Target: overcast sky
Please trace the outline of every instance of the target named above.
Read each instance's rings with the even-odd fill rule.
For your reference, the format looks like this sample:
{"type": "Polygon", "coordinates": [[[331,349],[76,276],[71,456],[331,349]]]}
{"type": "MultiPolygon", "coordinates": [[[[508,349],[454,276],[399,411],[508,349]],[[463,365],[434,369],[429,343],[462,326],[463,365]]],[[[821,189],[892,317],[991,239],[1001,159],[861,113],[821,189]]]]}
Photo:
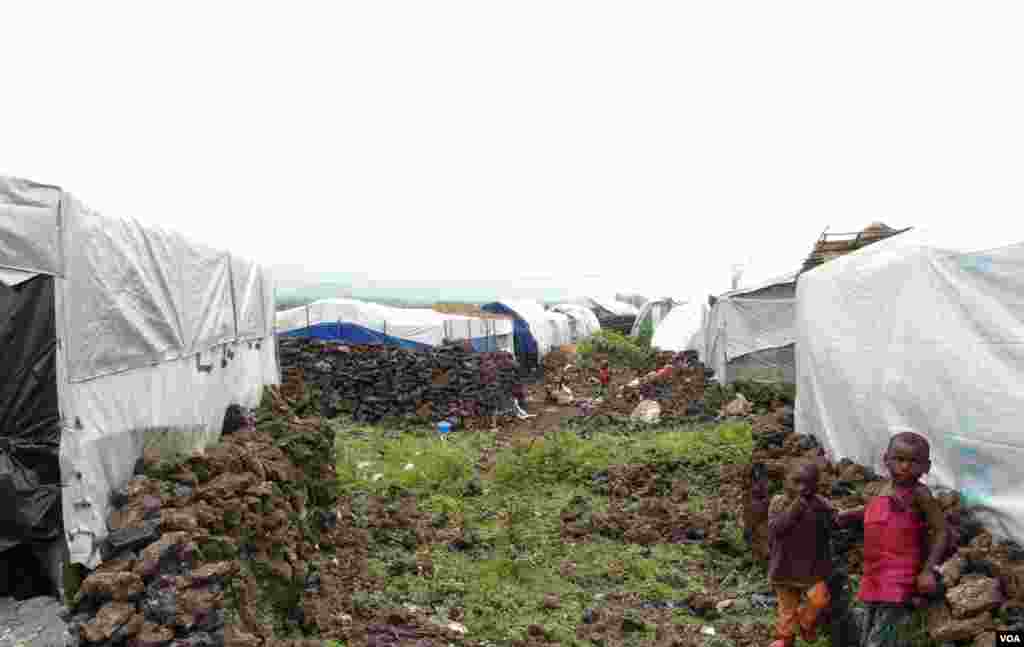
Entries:
{"type": "Polygon", "coordinates": [[[3,2],[0,34],[0,172],[62,186],[101,212],[165,225],[209,244],[230,248],[269,265],[301,265],[312,271],[360,272],[383,279],[549,279],[554,283],[573,281],[586,274],[608,276],[608,288],[700,293],[727,289],[730,263],[752,262],[751,273],[766,276],[798,268],[822,230],[853,231],[879,219],[893,226],[929,226],[1010,243],[1024,240],[1024,7],[1020,2],[601,2],[383,1],[326,3],[190,2],[3,2]]]}

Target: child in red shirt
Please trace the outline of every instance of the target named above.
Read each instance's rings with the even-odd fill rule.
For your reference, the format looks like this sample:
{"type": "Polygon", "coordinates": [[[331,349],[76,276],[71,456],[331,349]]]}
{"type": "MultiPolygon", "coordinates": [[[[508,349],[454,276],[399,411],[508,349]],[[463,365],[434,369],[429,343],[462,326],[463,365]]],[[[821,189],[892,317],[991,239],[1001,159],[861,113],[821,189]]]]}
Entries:
{"type": "Polygon", "coordinates": [[[601,385],[601,396],[607,398],[610,380],[610,367],[608,361],[604,361],[601,365],[599,373],[599,381],[601,385]]]}
{"type": "Polygon", "coordinates": [[[858,597],[866,605],[868,612],[862,632],[862,644],[868,647],[895,647],[901,643],[897,628],[909,619],[913,606],[918,606],[923,598],[936,594],[940,579],[937,568],[946,550],[949,539],[944,513],[927,486],[919,481],[930,469],[930,448],[927,440],[918,434],[907,432],[892,436],[883,461],[891,477],[865,507],[842,513],[839,518],[840,525],[852,519],[864,522],[864,543],[863,572],[858,597]]]}

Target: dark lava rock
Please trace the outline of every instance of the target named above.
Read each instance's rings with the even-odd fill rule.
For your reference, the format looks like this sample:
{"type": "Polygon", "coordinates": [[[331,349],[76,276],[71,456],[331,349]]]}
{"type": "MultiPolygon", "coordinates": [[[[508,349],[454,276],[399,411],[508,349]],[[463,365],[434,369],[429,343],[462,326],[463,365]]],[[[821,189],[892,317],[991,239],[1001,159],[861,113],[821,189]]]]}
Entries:
{"type": "Polygon", "coordinates": [[[776,598],[773,594],[755,593],[751,596],[751,603],[755,608],[766,609],[774,608],[777,604],[776,598]]]}
{"type": "Polygon", "coordinates": [[[705,533],[702,529],[698,528],[688,528],[686,532],[686,538],[691,541],[702,541],[705,537],[705,533]]]}
{"type": "Polygon", "coordinates": [[[816,448],[820,445],[814,436],[801,434],[800,436],[799,434],[798,445],[802,451],[811,450],[816,448]]]}
{"type": "Polygon", "coordinates": [[[304,591],[308,593],[319,593],[321,586],[321,578],[319,573],[311,572],[306,575],[304,586],[304,591]]]}
{"type": "Polygon", "coordinates": [[[591,608],[584,609],[582,620],[584,624],[592,624],[596,618],[596,614],[595,610],[591,608]]]}
{"type": "Polygon", "coordinates": [[[839,498],[852,495],[854,493],[855,489],[852,483],[845,481],[836,481],[833,485],[830,491],[831,498],[839,498]]]}
{"type": "Polygon", "coordinates": [[[104,561],[119,553],[140,550],[157,541],[161,536],[159,519],[151,519],[138,526],[116,530],[110,533],[101,546],[101,551],[104,561]]]}
{"type": "Polygon", "coordinates": [[[173,626],[177,612],[176,591],[173,578],[158,578],[147,586],[146,595],[140,606],[146,620],[161,625],[173,626]]]}

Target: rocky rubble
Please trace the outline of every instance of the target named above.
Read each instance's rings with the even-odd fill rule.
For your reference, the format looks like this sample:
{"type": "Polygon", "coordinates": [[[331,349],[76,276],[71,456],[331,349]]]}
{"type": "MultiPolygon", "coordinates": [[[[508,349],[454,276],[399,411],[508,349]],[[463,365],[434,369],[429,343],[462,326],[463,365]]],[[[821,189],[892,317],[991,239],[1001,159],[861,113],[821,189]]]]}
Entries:
{"type": "MultiPolygon", "coordinates": [[[[992,644],[996,629],[1024,629],[1024,550],[1014,542],[998,542],[962,504],[956,491],[936,492],[954,534],[954,545],[947,560],[941,565],[944,593],[939,599],[931,601],[924,610],[929,637],[939,643],[992,644]]],[[[846,459],[831,463],[813,437],[794,433],[792,411],[787,408],[754,418],[755,448],[747,471],[744,519],[745,533],[756,557],[767,559],[767,505],[770,495],[781,490],[782,480],[791,461],[800,458],[817,460],[822,467],[819,493],[829,498],[841,510],[865,505],[883,479],[871,470],[846,459]]],[[[855,596],[855,586],[861,569],[863,542],[862,527],[855,526],[837,532],[834,541],[837,562],[833,588],[839,591],[839,604],[833,610],[834,624],[842,624],[846,606],[855,596]]],[[[841,639],[834,634],[833,645],[841,639]]]]}
{"type": "Polygon", "coordinates": [[[182,459],[146,454],[141,471],[127,485],[113,494],[108,537],[102,547],[104,562],[81,581],[67,617],[71,637],[81,645],[131,645],[147,647],[298,645],[311,628],[309,620],[286,612],[298,600],[306,580],[315,572],[319,553],[311,508],[330,505],[331,492],[320,484],[333,478],[333,437],[318,419],[301,419],[291,415],[280,393],[268,388],[263,423],[258,432],[249,419],[204,452],[182,459]],[[275,632],[283,631],[293,638],[279,641],[275,632]]]}
{"type": "Polygon", "coordinates": [[[333,417],[340,412],[348,413],[356,421],[375,422],[388,418],[437,421],[448,419],[471,429],[482,418],[504,411],[510,404],[510,395],[519,378],[518,366],[510,354],[499,352],[474,352],[460,345],[418,350],[378,346],[349,346],[315,340],[294,338],[281,340],[280,359],[283,370],[300,371],[306,381],[318,387],[323,416],[333,417]]]}

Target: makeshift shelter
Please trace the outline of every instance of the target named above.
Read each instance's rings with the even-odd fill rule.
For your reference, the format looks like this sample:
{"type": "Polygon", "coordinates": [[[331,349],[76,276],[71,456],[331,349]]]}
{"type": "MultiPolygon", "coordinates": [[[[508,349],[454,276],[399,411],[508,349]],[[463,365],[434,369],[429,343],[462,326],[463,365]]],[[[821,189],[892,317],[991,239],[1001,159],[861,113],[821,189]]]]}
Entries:
{"type": "Polygon", "coordinates": [[[1024,541],[1024,480],[1020,477],[1024,458],[1024,439],[1019,430],[1024,406],[1024,242],[978,253],[957,247],[957,236],[941,237],[914,231],[837,258],[801,275],[797,292],[797,396],[794,421],[798,432],[815,435],[837,460],[846,457],[885,473],[881,458],[893,434],[909,430],[925,436],[931,444],[930,484],[959,490],[996,534],[1024,541]]]}
{"type": "Polygon", "coordinates": [[[476,351],[513,351],[513,323],[511,318],[485,318],[443,313],[423,308],[398,308],[350,299],[337,298],[320,300],[307,305],[279,312],[276,317],[276,333],[288,337],[309,337],[352,344],[374,344],[393,345],[408,348],[422,348],[438,346],[447,341],[469,340],[476,351]]]}
{"type": "Polygon", "coordinates": [[[218,439],[228,405],[257,406],[264,385],[280,383],[272,331],[274,295],[270,276],[259,266],[226,252],[193,243],[177,234],[131,220],[103,217],[60,188],[0,175],[0,397],[0,551],[26,542],[50,542],[69,551],[71,561],[93,568],[101,561],[100,548],[108,533],[107,524],[111,492],[128,482],[145,448],[191,453],[218,439]]]}
{"type": "Polygon", "coordinates": [[[795,272],[750,287],[731,291],[711,299],[705,327],[705,362],[724,385],[739,379],[770,382],[794,383],[795,379],[794,343],[795,339],[795,272]]]}
{"type": "Polygon", "coordinates": [[[682,303],[670,298],[661,298],[649,301],[643,305],[638,314],[629,335],[635,338],[639,336],[645,324],[650,323],[654,331],[674,307],[682,303]]]}
{"type": "Polygon", "coordinates": [[[483,305],[481,309],[486,312],[513,316],[513,336],[514,354],[524,365],[533,366],[551,349],[550,330],[551,325],[543,306],[537,301],[508,299],[483,305]]]}
{"type": "Polygon", "coordinates": [[[596,297],[588,296],[582,296],[570,300],[570,303],[583,306],[592,309],[599,319],[603,318],[633,316],[634,317],[639,314],[639,309],[629,303],[624,302],[611,297],[600,296],[596,297]]]}
{"type": "Polygon", "coordinates": [[[572,304],[558,304],[551,307],[551,310],[562,313],[569,318],[570,339],[570,343],[575,343],[592,335],[601,330],[601,325],[597,317],[591,309],[580,305],[572,304]]]}
{"type": "Polygon", "coordinates": [[[570,325],[570,318],[565,314],[551,310],[544,311],[548,327],[548,342],[551,348],[556,348],[565,345],[573,343],[572,331],[570,325]]]}
{"type": "Polygon", "coordinates": [[[706,304],[699,301],[690,301],[680,304],[673,308],[664,318],[654,332],[651,345],[662,350],[678,352],[689,350],[696,350],[703,362],[706,352],[704,347],[706,322],[708,314],[708,308],[706,304]]]}

